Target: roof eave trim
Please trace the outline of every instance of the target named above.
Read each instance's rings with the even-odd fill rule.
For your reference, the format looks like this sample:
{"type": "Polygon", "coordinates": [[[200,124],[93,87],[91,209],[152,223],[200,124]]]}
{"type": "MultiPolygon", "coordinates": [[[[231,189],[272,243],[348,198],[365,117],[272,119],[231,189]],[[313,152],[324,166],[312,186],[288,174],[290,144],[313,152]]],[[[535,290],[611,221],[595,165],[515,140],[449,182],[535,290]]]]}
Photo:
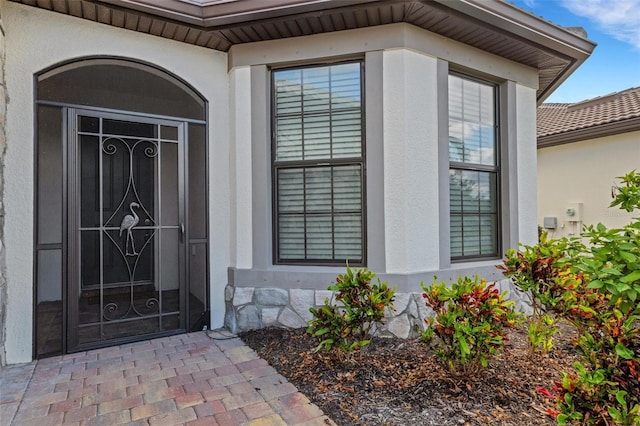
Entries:
{"type": "Polygon", "coordinates": [[[238,3],[233,2],[218,4],[199,5],[178,0],[165,0],[161,2],[154,0],[100,0],[102,2],[132,10],[148,13],[164,18],[199,26],[206,30],[215,30],[225,26],[250,22],[263,19],[276,18],[310,12],[318,12],[339,7],[379,2],[383,0],[285,0],[266,2],[255,2],[251,5],[261,5],[261,7],[238,7],[238,3]]]}
{"type": "Polygon", "coordinates": [[[545,136],[541,136],[537,138],[537,148],[543,148],[582,141],[636,131],[640,131],[640,117],[634,117],[634,118],[583,128],[545,136]]]}
{"type": "Polygon", "coordinates": [[[540,105],[589,57],[597,45],[594,41],[583,38],[568,30],[536,16],[504,1],[466,0],[461,0],[453,2],[449,0],[431,0],[467,15],[473,16],[489,24],[536,44],[551,54],[562,58],[568,61],[569,65],[556,74],[551,84],[537,95],[537,104],[540,105]]]}
{"type": "Polygon", "coordinates": [[[565,81],[567,80],[570,75],[586,61],[586,58],[579,60],[573,60],[568,67],[565,67],[561,72],[557,74],[552,82],[538,95],[537,100],[537,106],[542,105],[547,98],[565,81]]]}
{"type": "Polygon", "coordinates": [[[595,42],[581,37],[568,30],[525,11],[509,3],[502,1],[470,0],[460,0],[453,2],[449,0],[431,0],[468,15],[473,16],[481,20],[543,46],[558,53],[580,60],[586,60],[597,45],[595,42]]]}

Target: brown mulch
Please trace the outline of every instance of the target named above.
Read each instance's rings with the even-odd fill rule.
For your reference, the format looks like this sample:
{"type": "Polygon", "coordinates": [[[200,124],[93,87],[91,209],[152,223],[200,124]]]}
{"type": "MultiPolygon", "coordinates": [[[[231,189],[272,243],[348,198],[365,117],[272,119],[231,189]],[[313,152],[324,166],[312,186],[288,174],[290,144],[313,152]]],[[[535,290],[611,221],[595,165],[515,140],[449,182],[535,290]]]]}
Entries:
{"type": "Polygon", "coordinates": [[[336,350],[313,353],[318,341],[306,334],[304,330],[266,329],[241,333],[242,340],[266,360],[339,425],[534,425],[555,425],[556,421],[544,411],[555,408],[554,402],[539,393],[536,387],[553,388],[553,382],[561,380],[561,371],[573,371],[572,363],[578,358],[570,342],[571,330],[567,325],[554,337],[555,347],[550,354],[530,356],[526,344],[526,330],[515,330],[510,335],[506,350],[490,360],[488,368],[478,377],[453,377],[438,358],[417,339],[374,338],[371,344],[354,353],[344,354],[336,350]]]}

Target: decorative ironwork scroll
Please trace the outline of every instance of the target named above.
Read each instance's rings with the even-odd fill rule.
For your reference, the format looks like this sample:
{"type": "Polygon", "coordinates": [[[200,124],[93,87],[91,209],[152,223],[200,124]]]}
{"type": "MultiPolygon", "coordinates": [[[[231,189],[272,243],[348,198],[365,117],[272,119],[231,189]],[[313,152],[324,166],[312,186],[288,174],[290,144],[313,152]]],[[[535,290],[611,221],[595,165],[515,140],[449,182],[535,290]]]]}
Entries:
{"type": "Polygon", "coordinates": [[[129,281],[128,286],[129,292],[128,305],[121,306],[115,301],[107,302],[102,309],[102,317],[107,321],[115,321],[124,319],[133,315],[143,317],[159,312],[160,304],[157,297],[150,297],[143,301],[144,310],[135,304],[135,276],[142,255],[146,249],[152,249],[151,243],[156,235],[156,221],[148,208],[143,203],[139,193],[134,172],[134,154],[141,151],[144,156],[151,159],[158,157],[159,149],[156,141],[141,139],[131,143],[122,138],[109,137],[102,140],[102,152],[107,155],[115,155],[121,146],[126,149],[125,155],[128,155],[129,173],[126,189],[117,207],[102,225],[103,232],[116,249],[126,265],[129,281]],[[139,212],[148,218],[145,222],[152,231],[150,235],[145,235],[145,240],[137,252],[135,237],[133,231],[140,221],[139,212]],[[119,232],[120,242],[116,240],[106,229],[113,226],[118,222],[112,222],[119,213],[123,211],[128,200],[128,213],[124,215],[119,225],[119,232]],[[121,240],[124,232],[124,241],[121,240]]]}

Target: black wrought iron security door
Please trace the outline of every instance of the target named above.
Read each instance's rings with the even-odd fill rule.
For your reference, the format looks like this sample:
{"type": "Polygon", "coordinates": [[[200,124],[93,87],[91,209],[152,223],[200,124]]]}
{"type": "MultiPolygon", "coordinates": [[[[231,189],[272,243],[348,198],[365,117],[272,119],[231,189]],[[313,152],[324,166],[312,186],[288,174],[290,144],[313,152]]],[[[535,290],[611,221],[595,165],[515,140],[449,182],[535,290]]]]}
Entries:
{"type": "Polygon", "coordinates": [[[74,350],[108,345],[185,329],[184,206],[184,123],[118,114],[72,110],[70,120],[73,143],[69,145],[69,206],[70,254],[69,259],[70,283],[68,303],[68,350],[74,350]]]}

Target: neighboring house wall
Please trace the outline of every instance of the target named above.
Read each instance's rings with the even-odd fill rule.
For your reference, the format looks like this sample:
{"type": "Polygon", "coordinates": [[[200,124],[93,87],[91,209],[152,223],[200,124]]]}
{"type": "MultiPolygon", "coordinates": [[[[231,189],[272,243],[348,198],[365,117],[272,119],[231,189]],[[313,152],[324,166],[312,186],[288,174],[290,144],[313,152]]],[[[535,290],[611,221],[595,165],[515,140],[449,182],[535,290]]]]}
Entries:
{"type": "Polygon", "coordinates": [[[322,304],[328,293],[324,290],[344,267],[273,265],[270,154],[271,136],[269,67],[324,63],[342,59],[364,59],[367,185],[366,198],[368,267],[389,283],[398,286],[398,310],[389,326],[391,333],[405,337],[422,324],[422,303],[414,294],[420,291],[419,281],[430,282],[435,274],[440,279],[450,281],[463,274],[479,274],[490,280],[503,279],[495,267],[499,260],[454,263],[450,262],[448,193],[449,177],[447,102],[447,79],[450,70],[465,70],[466,74],[496,81],[499,87],[502,149],[502,239],[504,248],[515,247],[520,240],[529,244],[536,242],[536,214],[535,183],[535,91],[537,75],[534,70],[406,24],[393,24],[382,27],[361,29],[283,40],[232,46],[230,53],[233,131],[235,150],[232,156],[236,190],[232,202],[232,245],[236,246],[227,293],[227,326],[239,330],[277,324],[302,326],[309,318],[308,303],[322,304]]]}
{"type": "Polygon", "coordinates": [[[620,182],[616,178],[640,167],[640,130],[604,137],[538,149],[538,224],[543,225],[544,217],[557,217],[558,228],[554,231],[549,231],[552,237],[576,236],[580,225],[594,225],[600,222],[609,227],[618,227],[629,223],[632,217],[636,217],[638,212],[628,213],[618,208],[609,208],[612,198],[612,188],[620,182]],[[570,222],[565,211],[574,203],[583,203],[583,215],[581,223],[570,222]]]}
{"type": "Polygon", "coordinates": [[[34,74],[63,61],[81,57],[98,55],[122,57],[148,62],[174,73],[202,93],[209,103],[209,169],[211,184],[209,190],[210,234],[213,242],[210,254],[210,278],[212,326],[219,327],[223,324],[224,302],[222,296],[227,279],[227,268],[229,264],[229,175],[227,54],[168,40],[162,38],[99,24],[31,7],[3,1],[1,5],[1,13],[6,32],[6,87],[13,101],[7,111],[6,131],[8,143],[4,169],[5,183],[4,204],[6,212],[4,242],[6,253],[7,306],[5,327],[6,335],[6,360],[9,364],[32,360],[33,304],[34,160],[34,74]]]}

